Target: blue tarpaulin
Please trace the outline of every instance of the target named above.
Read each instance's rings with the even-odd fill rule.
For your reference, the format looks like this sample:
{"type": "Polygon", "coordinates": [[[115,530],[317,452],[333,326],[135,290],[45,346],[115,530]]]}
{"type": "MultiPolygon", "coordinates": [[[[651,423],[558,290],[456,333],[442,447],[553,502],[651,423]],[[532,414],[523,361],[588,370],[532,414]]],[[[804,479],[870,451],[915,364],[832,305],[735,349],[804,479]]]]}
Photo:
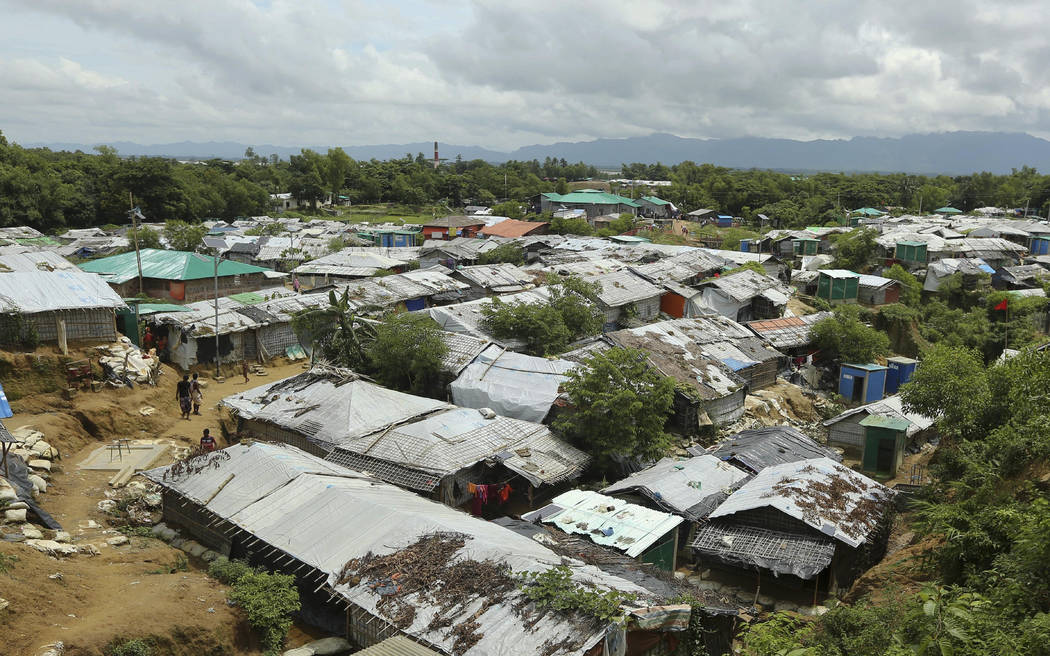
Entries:
{"type": "Polygon", "coordinates": [[[13,414],[7,398],[2,386],[0,384],[0,418],[8,418],[13,416],[13,414]]]}

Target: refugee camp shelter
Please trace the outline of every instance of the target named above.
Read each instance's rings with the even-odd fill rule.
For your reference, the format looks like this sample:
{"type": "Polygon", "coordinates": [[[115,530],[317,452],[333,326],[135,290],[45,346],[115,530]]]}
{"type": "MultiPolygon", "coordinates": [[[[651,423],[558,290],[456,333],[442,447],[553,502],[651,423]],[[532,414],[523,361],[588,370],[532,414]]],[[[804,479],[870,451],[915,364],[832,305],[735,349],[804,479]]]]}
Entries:
{"type": "Polygon", "coordinates": [[[841,461],[841,457],[833,450],[823,446],[797,429],[787,425],[755,429],[744,430],[725,438],[712,447],[706,450],[701,447],[689,447],[688,451],[695,455],[709,454],[738,468],[748,474],[756,474],[768,467],[803,460],[818,458],[829,458],[836,461],[841,461]]]}
{"type": "Polygon", "coordinates": [[[885,387],[887,375],[887,367],[871,363],[867,364],[845,364],[840,365],[840,372],[838,392],[847,402],[860,403],[870,403],[881,399],[885,394],[885,387]]]}
{"type": "Polygon", "coordinates": [[[901,284],[899,280],[872,275],[860,275],[858,283],[858,301],[863,304],[873,306],[879,306],[899,302],[901,284]]]}
{"type": "Polygon", "coordinates": [[[701,304],[711,310],[736,321],[776,318],[783,314],[790,294],[789,289],[778,278],[761,274],[749,269],[744,270],[703,282],[696,287],[702,290],[701,304]]]}
{"type": "Polygon", "coordinates": [[[518,292],[534,287],[535,281],[531,275],[514,264],[508,263],[489,264],[458,267],[451,276],[457,279],[462,280],[470,286],[470,298],[478,298],[489,295],[495,295],[518,292]]]}
{"type": "Polygon", "coordinates": [[[453,400],[457,405],[470,408],[490,408],[499,415],[534,422],[542,422],[561,393],[561,386],[567,379],[568,372],[577,367],[576,363],[564,360],[536,357],[510,351],[496,344],[490,344],[474,359],[450,385],[453,400]]]}
{"type": "Polygon", "coordinates": [[[796,256],[813,256],[818,254],[821,240],[813,237],[800,237],[791,239],[792,249],[792,253],[796,256]]]}
{"type": "Polygon", "coordinates": [[[258,438],[284,442],[358,471],[365,471],[388,482],[433,496],[450,505],[461,505],[472,498],[468,484],[487,485],[510,479],[517,481],[515,489],[531,494],[531,489],[577,478],[590,459],[587,455],[556,437],[547,427],[470,408],[459,408],[441,401],[397,392],[375,385],[346,370],[315,366],[312,370],[223,399],[220,404],[230,409],[237,421],[237,432],[258,438]]]}
{"type": "Polygon", "coordinates": [[[883,520],[894,493],[875,481],[828,458],[818,458],[786,463],[765,468],[733,493],[698,527],[692,547],[700,563],[752,570],[767,570],[777,577],[786,575],[807,581],[817,579],[813,585],[819,586],[822,577],[831,592],[849,584],[858,573],[883,556],[888,530],[883,520]]]}
{"type": "Polygon", "coordinates": [[[905,435],[910,446],[918,439],[919,435],[931,427],[934,423],[934,419],[912,412],[905,412],[900,395],[893,395],[872,403],[848,410],[822,423],[828,428],[828,445],[843,449],[847,455],[858,458],[862,457],[865,448],[866,428],[860,424],[867,418],[873,416],[883,416],[907,421],[909,425],[905,430],[905,435]]]}
{"type": "Polygon", "coordinates": [[[575,209],[584,210],[588,218],[607,215],[618,215],[624,213],[636,214],[642,206],[638,202],[616,194],[589,189],[590,190],[578,190],[565,194],[551,192],[539,194],[540,212],[552,212],[559,209],[575,209]]]}
{"type": "Polygon", "coordinates": [[[824,311],[802,316],[788,317],[747,322],[746,326],[756,334],[777,349],[785,353],[792,354],[805,351],[811,343],[811,330],[813,325],[823,319],[832,316],[831,312],[824,311]]]}
{"type": "MultiPolygon", "coordinates": [[[[303,606],[299,616],[309,623],[365,648],[401,634],[445,656],[491,656],[496,654],[549,655],[549,644],[557,644],[563,656],[584,656],[613,632],[628,644],[628,654],[634,640],[651,645],[653,634],[634,625],[580,624],[577,618],[549,609],[544,612],[528,605],[514,578],[504,573],[540,573],[562,565],[567,566],[575,583],[597,590],[617,589],[637,596],[637,607],[657,606],[666,600],[635,583],[556,552],[530,537],[438,504],[368,476],[319,459],[288,445],[257,443],[237,445],[142,474],[162,487],[164,521],[179,527],[208,548],[259,567],[294,575],[303,606]],[[462,581],[467,577],[481,577],[463,605],[447,587],[462,581]],[[475,627],[465,643],[459,631],[448,631],[448,626],[475,627]],[[399,611],[409,608],[407,622],[399,611]]],[[[670,653],[675,643],[668,634],[663,649],[670,653]]]]}
{"type": "Polygon", "coordinates": [[[508,218],[486,227],[481,230],[481,234],[487,237],[516,238],[528,235],[539,235],[546,234],[549,230],[549,222],[540,222],[522,221],[508,218]]]}
{"type": "Polygon", "coordinates": [[[65,348],[67,342],[108,342],[117,339],[116,312],[127,308],[124,302],[97,274],[66,270],[51,271],[38,269],[0,272],[0,344],[11,345],[29,342],[57,342],[60,348],[65,348]]]}
{"type": "Polygon", "coordinates": [[[459,236],[464,237],[476,237],[486,224],[484,218],[477,216],[449,216],[441,218],[434,219],[422,225],[422,233],[425,239],[451,239],[459,236]]]}
{"type": "Polygon", "coordinates": [[[674,571],[677,565],[678,533],[676,529],[683,521],[683,517],[650,509],[592,491],[582,490],[569,490],[554,498],[547,506],[521,516],[524,520],[550,524],[567,533],[583,535],[597,544],[618,550],[635,559],[667,571],[674,571]]]}
{"type": "MultiPolygon", "coordinates": [[[[215,258],[196,253],[143,248],[140,252],[141,259],[143,292],[150,297],[192,302],[215,297],[215,258]]],[[[79,266],[82,270],[100,275],[121,297],[133,297],[139,293],[138,266],[135,251],[84,262],[79,266]]],[[[271,272],[265,268],[221,258],[218,263],[218,294],[222,296],[242,292],[249,292],[275,286],[283,286],[283,278],[272,278],[266,274],[271,272]]]]}
{"type": "Polygon", "coordinates": [[[622,323],[628,323],[635,319],[642,322],[654,319],[660,313],[660,300],[664,290],[627,270],[623,270],[600,275],[589,280],[599,283],[601,289],[598,294],[598,304],[604,315],[604,330],[614,330],[622,323]]]}
{"type": "Polygon", "coordinates": [[[833,304],[857,302],[859,289],[860,275],[848,270],[836,269],[821,269],[818,274],[816,297],[833,304]]]}
{"type": "Polygon", "coordinates": [[[698,521],[704,519],[734,490],[749,478],[748,474],[712,455],[704,454],[685,458],[665,458],[601,490],[603,494],[621,497],[633,502],[637,501],[681,516],[690,521],[698,521]]]}

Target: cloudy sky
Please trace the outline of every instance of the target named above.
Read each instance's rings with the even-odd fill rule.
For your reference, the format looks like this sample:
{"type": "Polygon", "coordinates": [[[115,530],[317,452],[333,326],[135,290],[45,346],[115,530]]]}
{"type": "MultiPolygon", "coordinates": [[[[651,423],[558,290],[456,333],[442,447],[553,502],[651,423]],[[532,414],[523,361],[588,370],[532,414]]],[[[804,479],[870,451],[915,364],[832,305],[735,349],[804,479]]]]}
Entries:
{"type": "Polygon", "coordinates": [[[386,0],[0,0],[0,130],[18,142],[175,141],[232,141],[289,146],[400,143],[430,140],[508,150],[526,144],[667,132],[690,137],[766,136],[803,139],[956,130],[1005,130],[1050,137],[1050,7],[1038,0],[825,0],[640,1],[616,0],[386,0]]]}

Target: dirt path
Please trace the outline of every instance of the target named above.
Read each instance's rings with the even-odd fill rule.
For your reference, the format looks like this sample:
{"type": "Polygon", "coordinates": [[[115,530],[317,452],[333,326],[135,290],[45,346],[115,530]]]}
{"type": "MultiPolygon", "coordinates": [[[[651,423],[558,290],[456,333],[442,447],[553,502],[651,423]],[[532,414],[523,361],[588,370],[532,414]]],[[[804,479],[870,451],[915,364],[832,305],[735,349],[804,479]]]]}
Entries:
{"type": "Polygon", "coordinates": [[[81,393],[68,402],[55,395],[38,395],[13,403],[15,416],[4,421],[10,429],[31,424],[63,452],[62,460],[56,461],[49,488],[38,500],[62,525],[76,545],[96,545],[100,555],[77,554],[56,559],[20,544],[0,541],[0,554],[18,557],[7,573],[0,573],[0,595],[11,603],[0,615],[0,653],[11,656],[36,654],[40,646],[62,640],[68,656],[101,656],[106,645],[118,637],[156,636],[160,653],[188,656],[198,654],[258,654],[236,611],[226,604],[226,588],[204,575],[204,563],[190,561],[185,568],[176,567],[181,552],[156,539],[132,536],[126,545],[110,546],[105,541],[119,534],[96,504],[105,498],[112,472],[81,470],[76,466],[93,450],[117,437],[169,439],[195,445],[206,426],[219,438],[217,401],[229,395],[303,371],[301,362],[266,368],[266,376],[252,375],[248,384],[239,376],[220,383],[209,380],[201,415],[182,421],[174,396],[176,373],[166,367],[158,386],[81,393]],[[147,417],[139,412],[146,405],[156,409],[147,417]]]}

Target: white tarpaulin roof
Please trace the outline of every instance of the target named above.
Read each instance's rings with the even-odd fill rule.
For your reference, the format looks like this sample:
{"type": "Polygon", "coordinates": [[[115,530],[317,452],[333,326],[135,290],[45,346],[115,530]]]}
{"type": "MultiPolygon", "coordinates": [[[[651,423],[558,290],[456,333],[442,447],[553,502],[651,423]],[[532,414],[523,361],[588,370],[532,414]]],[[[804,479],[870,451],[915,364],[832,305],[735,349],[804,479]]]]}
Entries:
{"type": "Polygon", "coordinates": [[[470,408],[489,408],[502,415],[522,420],[539,422],[544,419],[558,396],[560,387],[566,379],[566,373],[578,365],[569,361],[530,356],[506,350],[496,345],[491,345],[472,362],[450,386],[454,402],[458,405],[470,408]]]}
{"type": "Polygon", "coordinates": [[[528,521],[539,519],[544,523],[551,524],[568,533],[582,534],[595,543],[622,551],[632,558],[640,555],[683,521],[682,517],[654,510],[588,490],[570,490],[553,499],[548,506],[523,516],[528,521]]]}
{"type": "Polygon", "coordinates": [[[9,313],[17,312],[27,314],[63,310],[81,310],[101,308],[126,308],[125,304],[119,295],[97,274],[77,271],[34,272],[26,271],[18,271],[9,273],[0,273],[0,312],[9,313]]]}

